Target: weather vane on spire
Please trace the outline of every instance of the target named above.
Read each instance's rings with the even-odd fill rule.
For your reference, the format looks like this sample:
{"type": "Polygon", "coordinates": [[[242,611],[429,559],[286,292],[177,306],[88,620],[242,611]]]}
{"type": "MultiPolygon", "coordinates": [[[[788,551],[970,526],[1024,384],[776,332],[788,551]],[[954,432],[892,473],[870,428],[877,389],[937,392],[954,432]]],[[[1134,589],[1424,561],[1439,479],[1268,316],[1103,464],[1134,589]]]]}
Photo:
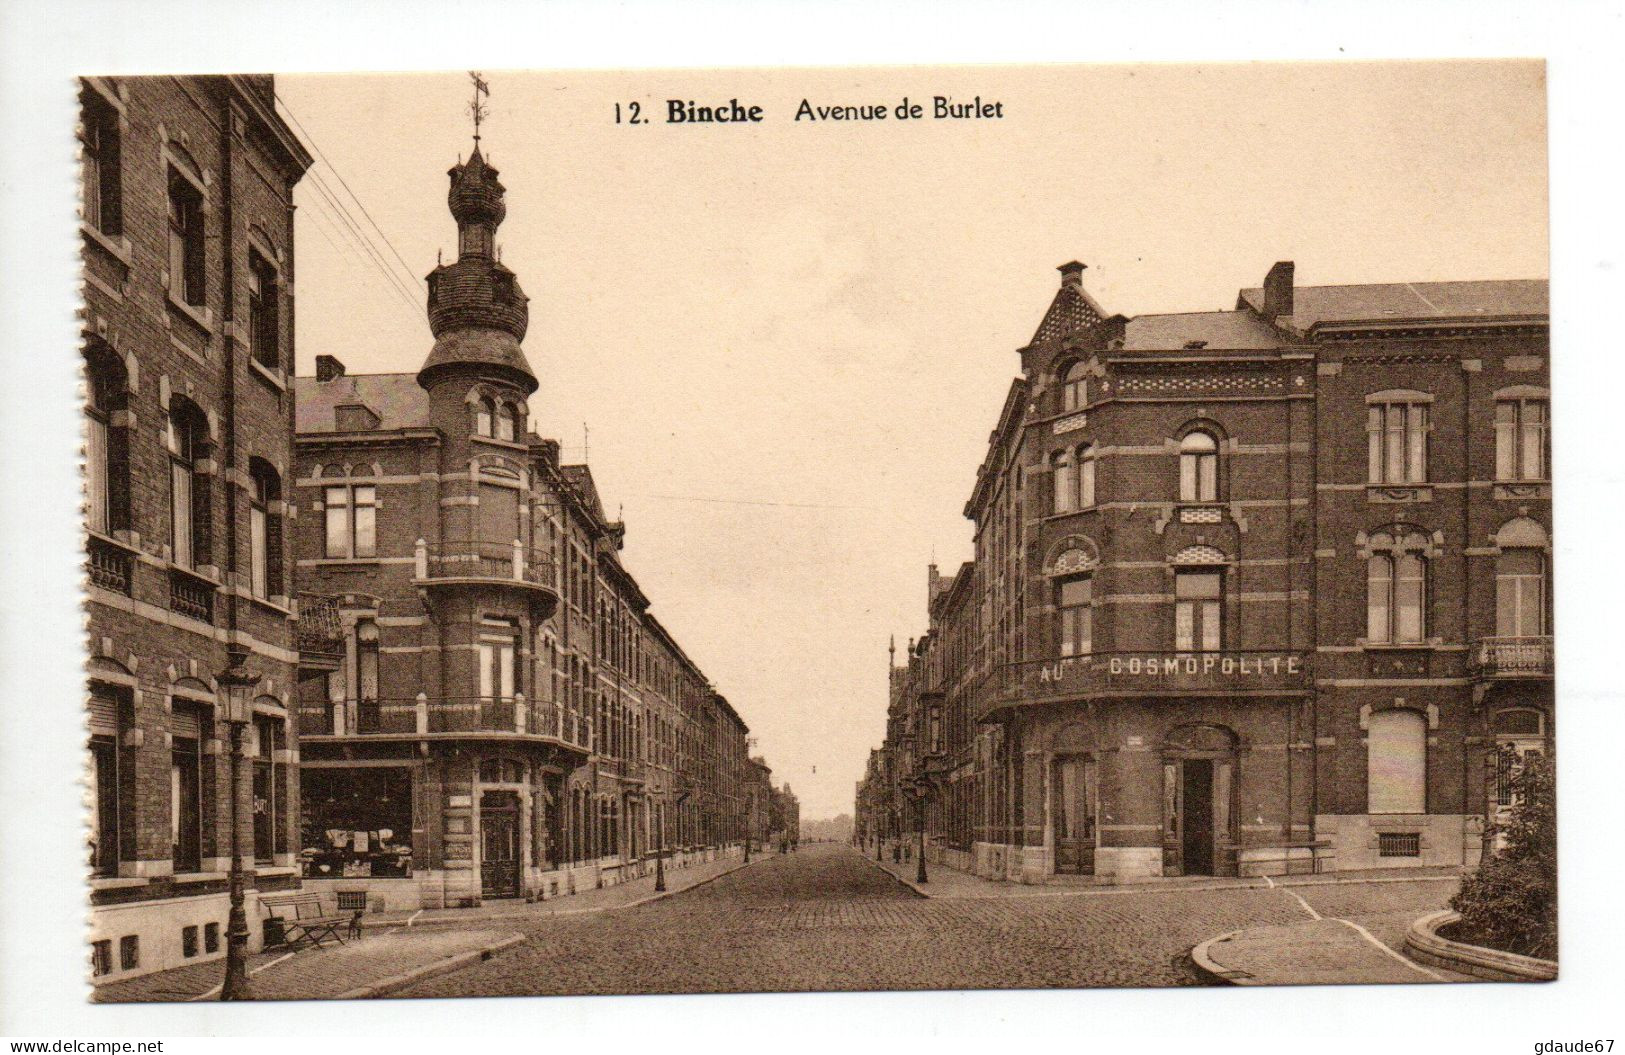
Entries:
{"type": "Polygon", "coordinates": [[[469,76],[473,84],[474,94],[468,111],[473,118],[474,132],[473,138],[477,146],[480,139],[480,125],[488,113],[488,107],[481,102],[482,96],[488,100],[490,94],[488,85],[479,72],[470,71],[469,76]]]}

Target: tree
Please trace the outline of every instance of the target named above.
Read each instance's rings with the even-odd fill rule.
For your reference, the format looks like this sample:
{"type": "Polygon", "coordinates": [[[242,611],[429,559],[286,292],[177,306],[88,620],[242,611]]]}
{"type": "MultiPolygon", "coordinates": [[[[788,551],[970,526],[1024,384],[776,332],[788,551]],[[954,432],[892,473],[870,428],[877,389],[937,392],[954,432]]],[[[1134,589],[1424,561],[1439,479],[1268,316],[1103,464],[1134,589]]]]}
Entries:
{"type": "Polygon", "coordinates": [[[1500,848],[1465,879],[1450,906],[1463,917],[1453,930],[1460,939],[1523,955],[1555,959],[1557,950],[1556,813],[1553,763],[1548,758],[1530,755],[1520,762],[1509,757],[1502,761],[1511,768],[1512,803],[1506,823],[1494,826],[1493,835],[1500,848]]]}

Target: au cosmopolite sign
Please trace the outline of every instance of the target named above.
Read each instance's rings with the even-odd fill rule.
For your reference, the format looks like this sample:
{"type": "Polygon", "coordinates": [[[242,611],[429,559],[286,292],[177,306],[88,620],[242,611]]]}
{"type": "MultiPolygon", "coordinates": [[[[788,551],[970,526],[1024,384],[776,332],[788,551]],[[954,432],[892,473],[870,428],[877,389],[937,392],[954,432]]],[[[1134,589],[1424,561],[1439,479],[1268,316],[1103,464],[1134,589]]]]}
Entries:
{"type": "Polygon", "coordinates": [[[1197,690],[1230,691],[1290,689],[1302,686],[1307,678],[1306,654],[1296,651],[1225,651],[1221,652],[1144,652],[1110,653],[1063,658],[1019,665],[1022,675],[1019,680],[1022,690],[1041,696],[1076,692],[1122,690],[1197,690]]]}

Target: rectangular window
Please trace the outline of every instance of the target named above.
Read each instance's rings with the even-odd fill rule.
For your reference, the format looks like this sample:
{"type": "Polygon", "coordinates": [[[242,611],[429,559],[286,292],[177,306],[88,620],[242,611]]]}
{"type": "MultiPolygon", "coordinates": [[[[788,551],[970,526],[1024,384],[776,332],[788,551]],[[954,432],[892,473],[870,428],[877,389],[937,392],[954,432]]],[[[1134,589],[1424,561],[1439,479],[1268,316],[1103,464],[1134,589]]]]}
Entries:
{"type": "Polygon", "coordinates": [[[1062,452],[1053,458],[1054,497],[1053,508],[1054,513],[1070,512],[1077,508],[1076,479],[1073,474],[1073,464],[1070,452],[1062,452]]]}
{"type": "Polygon", "coordinates": [[[1413,554],[1404,554],[1395,561],[1394,605],[1394,641],[1401,643],[1417,643],[1422,641],[1424,636],[1425,566],[1422,558],[1413,554]]]}
{"type": "Polygon", "coordinates": [[[514,674],[514,661],[517,631],[509,624],[487,623],[482,627],[478,649],[479,660],[480,696],[487,700],[510,699],[515,695],[514,674]]]}
{"type": "Polygon", "coordinates": [[[263,599],[268,596],[268,583],[267,510],[263,505],[256,503],[250,507],[250,539],[251,589],[254,597],[263,599]]]}
{"type": "Polygon", "coordinates": [[[177,457],[171,459],[171,497],[172,559],[174,563],[183,567],[192,567],[195,559],[194,504],[194,468],[189,461],[177,457]]]}
{"type": "Polygon", "coordinates": [[[106,534],[110,525],[110,494],[108,470],[109,436],[107,419],[93,410],[87,417],[87,438],[86,477],[88,506],[87,513],[89,530],[106,534]]]}
{"type": "Polygon", "coordinates": [[[105,939],[92,942],[92,964],[93,976],[98,977],[112,973],[113,969],[112,962],[111,939],[105,939]]]}
{"type": "Polygon", "coordinates": [[[481,482],[478,489],[479,507],[478,513],[481,541],[495,545],[511,544],[520,534],[519,510],[519,491],[515,488],[481,482]]]}
{"type": "Polygon", "coordinates": [[[1057,588],[1057,604],[1060,615],[1060,638],[1058,650],[1061,656],[1084,656],[1092,653],[1092,580],[1089,576],[1062,581],[1057,588]]]}
{"type": "Polygon", "coordinates": [[[1374,484],[1421,484],[1427,480],[1427,437],[1429,429],[1429,406],[1423,402],[1372,403],[1368,409],[1368,480],[1374,484]]]}
{"type": "Polygon", "coordinates": [[[1217,571],[1178,571],[1176,577],[1175,647],[1179,651],[1219,651],[1222,647],[1222,573],[1217,571]]]}
{"type": "Polygon", "coordinates": [[[1372,557],[1368,562],[1368,613],[1367,640],[1374,643],[1389,643],[1392,639],[1391,613],[1392,609],[1393,562],[1391,557],[1379,554],[1372,557]]]}
{"type": "Polygon", "coordinates": [[[82,181],[83,219],[89,225],[106,234],[115,236],[122,233],[121,168],[121,137],[118,112],[99,92],[87,88],[82,94],[82,124],[81,141],[83,145],[82,181]]]}
{"type": "Polygon", "coordinates": [[[1426,812],[1426,718],[1418,711],[1396,709],[1376,712],[1370,716],[1367,732],[1368,762],[1368,812],[1375,814],[1418,814],[1426,812]]]}
{"type": "Polygon", "coordinates": [[[1497,401],[1496,409],[1496,479],[1504,481],[1548,480],[1547,402],[1539,399],[1497,401]]]}
{"type": "Polygon", "coordinates": [[[373,485],[338,485],[325,488],[325,555],[330,558],[368,558],[376,556],[376,491],[373,485]]]}
{"type": "Polygon", "coordinates": [[[171,167],[168,182],[169,214],[168,237],[169,290],[189,306],[200,307],[205,303],[205,285],[203,203],[202,193],[188,178],[171,167]]]}
{"type": "Polygon", "coordinates": [[[140,963],[139,944],[139,935],[128,935],[120,938],[120,969],[126,971],[138,968],[140,963]]]}
{"type": "Polygon", "coordinates": [[[406,766],[354,768],[308,767],[301,772],[301,858],[304,879],[402,878],[412,875],[414,842],[413,771],[406,766]]]}
{"type": "Polygon", "coordinates": [[[1532,637],[1545,635],[1544,554],[1531,548],[1505,550],[1499,557],[1496,581],[1497,615],[1497,637],[1532,637]]]}
{"type": "Polygon", "coordinates": [[[274,371],[279,369],[281,364],[278,290],[276,269],[257,252],[251,249],[249,253],[248,276],[248,340],[253,358],[262,365],[274,371]]]}
{"type": "Polygon", "coordinates": [[[211,954],[219,951],[220,944],[219,940],[220,934],[219,923],[211,922],[204,925],[204,951],[211,954]]]}
{"type": "Polygon", "coordinates": [[[1095,504],[1096,459],[1092,448],[1079,453],[1078,478],[1078,508],[1083,509],[1091,509],[1095,504]]]}
{"type": "Polygon", "coordinates": [[[188,958],[195,957],[198,953],[199,928],[195,925],[182,927],[182,945],[183,957],[188,958]]]}

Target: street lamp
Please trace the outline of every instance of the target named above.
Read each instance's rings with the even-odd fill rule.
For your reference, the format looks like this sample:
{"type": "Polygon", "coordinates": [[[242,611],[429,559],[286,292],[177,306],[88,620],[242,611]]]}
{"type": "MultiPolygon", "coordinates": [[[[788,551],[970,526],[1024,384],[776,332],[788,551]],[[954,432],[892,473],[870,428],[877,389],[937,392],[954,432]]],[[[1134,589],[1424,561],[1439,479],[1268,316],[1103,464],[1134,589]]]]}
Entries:
{"type": "Polygon", "coordinates": [[[931,778],[923,772],[916,776],[913,785],[916,800],[917,820],[917,865],[915,881],[922,884],[928,882],[925,855],[926,802],[932,788],[931,778]]]}
{"type": "Polygon", "coordinates": [[[224,697],[223,716],[230,731],[230,832],[229,913],[227,931],[226,972],[220,999],[225,1002],[251,999],[246,972],[247,945],[249,934],[246,920],[240,840],[240,759],[243,732],[253,717],[249,694],[259,677],[246,668],[248,650],[239,643],[227,647],[228,667],[216,678],[224,697]]]}

